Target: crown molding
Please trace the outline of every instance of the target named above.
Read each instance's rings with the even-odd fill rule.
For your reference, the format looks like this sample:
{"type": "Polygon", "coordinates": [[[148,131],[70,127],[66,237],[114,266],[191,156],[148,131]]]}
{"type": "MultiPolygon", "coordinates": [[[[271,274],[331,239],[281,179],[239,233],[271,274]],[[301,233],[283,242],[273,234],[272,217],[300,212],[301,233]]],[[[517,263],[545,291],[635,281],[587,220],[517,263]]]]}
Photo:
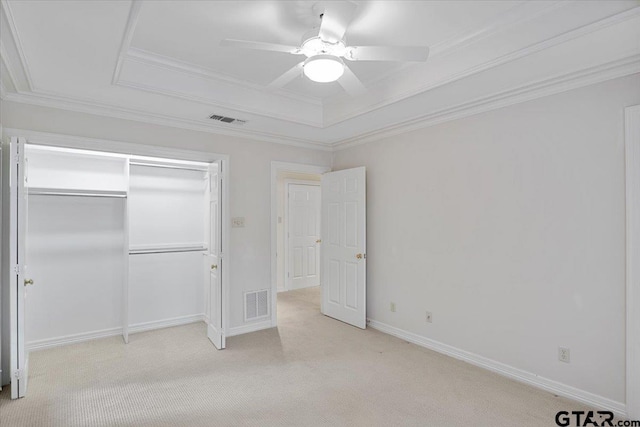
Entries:
{"type": "MultiPolygon", "coordinates": [[[[16,84],[16,80],[10,66],[10,61],[8,61],[8,56],[4,43],[0,39],[0,60],[4,66],[7,71],[6,75],[7,75],[13,87],[18,87],[16,84]]],[[[4,82],[4,72],[0,77],[0,81],[4,82]]]]}
{"type": "MultiPolygon", "coordinates": [[[[120,76],[115,85],[156,94],[160,94],[197,103],[227,110],[231,110],[247,114],[273,118],[277,119],[306,125],[318,128],[323,128],[322,123],[288,115],[279,114],[274,112],[267,112],[230,102],[223,104],[216,102],[210,98],[188,94],[186,93],[152,86],[137,82],[124,80],[120,76]]],[[[182,70],[168,67],[158,62],[143,60],[129,55],[125,60],[137,62],[170,71],[174,71],[185,72],[182,70]]],[[[304,101],[304,103],[309,104],[315,107],[322,107],[316,104],[304,101]]],[[[245,89],[256,91],[256,89],[247,87],[245,89]]],[[[266,93],[262,90],[257,90],[261,94],[266,93]]],[[[297,102],[301,102],[299,99],[291,98],[297,102]]],[[[210,80],[220,81],[221,80],[212,78],[210,80]]],[[[277,100],[272,101],[277,102],[277,100]]]]}
{"type": "MultiPolygon", "coordinates": [[[[569,41],[640,16],[640,6],[591,23],[590,23],[535,44],[526,47],[478,65],[440,80],[417,87],[385,98],[379,101],[360,108],[355,108],[348,114],[343,115],[337,119],[325,121],[325,127],[337,124],[416,95],[490,69],[569,41]]],[[[559,4],[554,3],[554,7],[549,7],[540,13],[556,10],[559,4]]],[[[487,35],[479,35],[477,39],[470,40],[469,44],[487,35]]],[[[560,2],[562,6],[566,2],[560,2]]]]}
{"type": "Polygon", "coordinates": [[[458,49],[462,48],[499,32],[508,27],[535,19],[542,15],[552,12],[567,5],[567,2],[563,0],[556,0],[550,2],[540,9],[533,12],[527,8],[537,6],[534,2],[523,2],[505,12],[499,17],[494,19],[488,24],[474,31],[465,31],[443,42],[433,45],[430,49],[430,56],[435,56],[443,54],[449,54],[458,49]]]}
{"type": "Polygon", "coordinates": [[[28,91],[33,90],[34,86],[27,66],[26,58],[22,49],[22,44],[16,31],[14,19],[8,3],[3,0],[0,0],[0,26],[4,26],[3,19],[8,23],[6,25],[9,30],[9,37],[0,40],[0,55],[5,65],[13,86],[17,88],[23,88],[28,91]]]}
{"type": "Polygon", "coordinates": [[[229,155],[212,152],[153,145],[127,141],[95,138],[82,136],[37,131],[15,128],[3,128],[4,136],[18,136],[25,137],[30,143],[40,145],[85,150],[97,150],[110,153],[125,153],[136,156],[147,156],[171,158],[184,161],[210,162],[216,160],[229,160],[229,155]]]}
{"type": "MultiPolygon", "coordinates": [[[[128,60],[175,72],[179,72],[219,82],[223,82],[247,89],[264,93],[267,88],[262,85],[249,82],[191,63],[131,46],[130,41],[135,30],[139,9],[134,13],[132,4],[132,12],[123,39],[122,47],[116,70],[118,74],[114,76],[113,84],[154,93],[166,95],[208,105],[221,106],[208,98],[190,95],[180,92],[163,89],[133,81],[122,81],[120,74],[124,62],[128,60]]],[[[440,55],[477,41],[518,23],[530,20],[567,4],[561,0],[556,0],[540,8],[537,4],[521,3],[494,19],[490,23],[475,31],[464,30],[453,37],[432,47],[432,55],[440,55]]],[[[227,108],[241,112],[296,122],[319,128],[324,128],[414,95],[437,86],[448,83],[448,81],[442,81],[435,85],[404,93],[376,104],[352,115],[345,116],[335,121],[310,121],[271,113],[267,115],[262,111],[256,111],[237,105],[227,105],[227,108]]],[[[326,103],[316,97],[312,99],[283,89],[273,90],[273,96],[281,96],[325,108],[326,103]]],[[[406,63],[395,69],[380,75],[366,84],[372,86],[382,82],[399,71],[407,68],[412,64],[406,63]]],[[[462,74],[459,78],[466,77],[462,74]]]]}
{"type": "Polygon", "coordinates": [[[458,119],[547,96],[633,74],[640,73],[640,55],[635,55],[624,59],[562,75],[487,96],[434,112],[352,138],[332,142],[331,147],[336,151],[376,141],[385,138],[436,125],[441,123],[458,119]]]}
{"type": "MultiPolygon", "coordinates": [[[[127,59],[133,60],[169,70],[183,72],[188,74],[213,80],[232,84],[249,89],[261,91],[265,91],[267,87],[262,85],[235,78],[229,75],[222,73],[184,61],[138,48],[134,47],[130,47],[127,52],[127,59]]],[[[273,90],[273,94],[318,106],[323,106],[322,100],[318,98],[312,98],[282,89],[273,90]]]]}
{"type": "Polygon", "coordinates": [[[631,57],[579,71],[566,74],[463,103],[400,123],[348,139],[335,141],[327,144],[315,141],[295,139],[281,135],[245,130],[232,130],[201,121],[174,117],[101,104],[94,101],[79,100],[51,94],[5,92],[3,100],[60,109],[178,128],[264,141],[291,146],[326,151],[337,151],[439,124],[539,98],[633,74],[640,73],[640,54],[631,57]]]}
{"type": "Polygon", "coordinates": [[[288,137],[286,136],[246,129],[232,129],[214,122],[210,123],[204,120],[197,120],[177,117],[131,109],[102,103],[98,101],[72,98],[57,94],[40,92],[25,93],[23,92],[13,93],[7,92],[3,98],[7,101],[15,102],[64,110],[153,124],[209,133],[268,142],[290,146],[325,151],[332,151],[331,147],[324,143],[288,137]]]}
{"type": "Polygon", "coordinates": [[[127,21],[124,31],[117,60],[112,79],[112,84],[115,84],[119,81],[123,63],[130,47],[139,18],[143,2],[140,0],[132,0],[132,2],[127,21]]]}
{"type": "Polygon", "coordinates": [[[29,90],[33,90],[35,86],[29,71],[28,63],[16,26],[14,17],[9,2],[4,0],[0,0],[0,6],[4,12],[4,15],[7,21],[14,46],[19,58],[20,62],[29,90]]]}
{"type": "MultiPolygon", "coordinates": [[[[448,39],[430,46],[429,53],[430,58],[436,57],[442,55],[449,55],[457,50],[477,42],[514,25],[526,22],[545,14],[556,10],[567,5],[566,0],[549,1],[542,9],[532,11],[527,8],[532,7],[537,7],[541,3],[529,2],[524,2],[517,5],[492,20],[486,25],[474,30],[466,29],[453,36],[448,39]]],[[[368,81],[366,86],[371,87],[384,81],[398,72],[415,64],[407,62],[402,64],[399,68],[383,73],[377,77],[368,81]]],[[[339,101],[339,97],[332,97],[329,102],[339,101]]],[[[327,122],[324,126],[328,126],[340,122],[327,122]]],[[[403,98],[415,95],[415,93],[410,93],[403,98]]]]}
{"type": "MultiPolygon", "coordinates": [[[[14,24],[9,26],[11,36],[0,41],[0,58],[7,70],[0,83],[0,98],[10,101],[154,124],[274,143],[323,151],[339,150],[475,114],[619,77],[640,72],[639,55],[543,80],[467,101],[454,106],[441,109],[346,139],[328,140],[320,128],[309,138],[296,138],[272,132],[262,132],[246,127],[235,128],[205,119],[194,119],[157,113],[110,104],[94,99],[71,97],[34,88],[30,79],[26,60],[14,24]]],[[[202,97],[152,88],[139,83],[120,81],[124,60],[140,61],[169,70],[220,81],[217,73],[209,74],[209,70],[139,49],[130,46],[143,2],[134,0],[131,6],[114,75],[118,85],[185,99],[200,104],[213,105],[232,110],[242,111],[241,107],[231,107],[214,103],[202,97]]],[[[640,7],[635,7],[529,46],[449,77],[395,100],[390,98],[384,102],[390,104],[405,98],[463,78],[608,27],[640,16],[640,7]]],[[[449,41],[445,47],[439,48],[440,55],[486,37],[505,28],[508,24],[534,19],[526,13],[529,9],[516,6],[485,28],[458,42],[449,41]]],[[[571,2],[557,1],[537,11],[537,17],[566,5],[571,2]]],[[[325,124],[326,127],[366,113],[386,105],[380,104],[366,111],[349,112],[349,118],[325,124]]],[[[4,20],[13,21],[9,5],[5,0],[0,0],[4,20]]],[[[286,118],[273,117],[321,128],[317,123],[312,124],[286,118]]],[[[264,117],[264,113],[246,112],[264,117]]]]}
{"type": "Polygon", "coordinates": [[[0,77],[0,99],[4,99],[7,92],[5,87],[4,83],[0,77]]]}

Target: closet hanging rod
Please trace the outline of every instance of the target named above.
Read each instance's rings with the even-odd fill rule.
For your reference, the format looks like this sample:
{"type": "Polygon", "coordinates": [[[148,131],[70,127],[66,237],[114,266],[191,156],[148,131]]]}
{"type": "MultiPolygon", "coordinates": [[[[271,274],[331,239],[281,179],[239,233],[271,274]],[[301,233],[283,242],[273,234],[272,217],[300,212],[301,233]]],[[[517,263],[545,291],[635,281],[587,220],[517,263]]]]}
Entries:
{"type": "Polygon", "coordinates": [[[131,255],[148,254],[169,253],[195,252],[202,252],[208,249],[205,247],[192,247],[190,248],[186,247],[184,248],[169,248],[147,249],[141,249],[129,250],[129,254],[131,255]]]}
{"type": "Polygon", "coordinates": [[[32,195],[55,196],[93,197],[119,198],[125,198],[127,197],[126,193],[106,193],[84,192],[75,192],[53,191],[37,191],[29,190],[27,194],[32,195]]]}
{"type": "Polygon", "coordinates": [[[137,166],[156,167],[161,168],[176,169],[193,171],[202,172],[207,172],[207,169],[204,167],[200,168],[180,165],[173,165],[163,164],[151,163],[136,161],[130,161],[130,165],[137,166]]]}

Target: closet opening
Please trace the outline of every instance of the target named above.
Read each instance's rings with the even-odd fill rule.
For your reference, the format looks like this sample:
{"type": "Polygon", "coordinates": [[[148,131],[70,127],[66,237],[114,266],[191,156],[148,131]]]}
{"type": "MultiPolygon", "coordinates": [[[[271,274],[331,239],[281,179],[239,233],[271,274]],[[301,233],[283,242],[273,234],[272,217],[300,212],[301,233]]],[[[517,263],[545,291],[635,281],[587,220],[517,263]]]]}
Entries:
{"type": "Polygon", "coordinates": [[[11,348],[12,398],[26,395],[29,351],[121,334],[124,344],[136,339],[134,333],[195,322],[207,322],[207,335],[216,349],[225,348],[226,302],[223,281],[228,281],[223,250],[227,234],[222,225],[226,216],[223,177],[226,159],[207,161],[184,160],[28,144],[23,139],[12,138],[11,149],[18,161],[11,168],[12,185],[11,202],[12,223],[9,250],[19,267],[12,279],[11,348]]]}

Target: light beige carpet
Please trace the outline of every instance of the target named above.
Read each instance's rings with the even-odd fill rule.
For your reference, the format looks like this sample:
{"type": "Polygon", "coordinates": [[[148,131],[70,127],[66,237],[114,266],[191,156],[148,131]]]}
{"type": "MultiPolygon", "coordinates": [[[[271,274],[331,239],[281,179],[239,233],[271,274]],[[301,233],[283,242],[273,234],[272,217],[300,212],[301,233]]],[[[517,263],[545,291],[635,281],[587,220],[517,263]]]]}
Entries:
{"type": "Polygon", "coordinates": [[[129,345],[124,345],[119,337],[109,338],[31,353],[28,397],[10,402],[8,386],[0,394],[0,426],[329,426],[536,426],[553,426],[556,411],[588,409],[580,405],[370,329],[363,331],[321,315],[319,288],[311,288],[278,295],[279,328],[228,338],[228,350],[216,351],[208,340],[204,324],[195,324],[132,335],[129,345]]]}

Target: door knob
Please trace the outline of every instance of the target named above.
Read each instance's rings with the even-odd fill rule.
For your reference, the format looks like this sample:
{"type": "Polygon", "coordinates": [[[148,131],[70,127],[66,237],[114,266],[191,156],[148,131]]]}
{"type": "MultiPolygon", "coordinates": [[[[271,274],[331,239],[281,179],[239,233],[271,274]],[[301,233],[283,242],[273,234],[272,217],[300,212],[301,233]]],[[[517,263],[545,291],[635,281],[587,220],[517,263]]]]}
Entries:
{"type": "Polygon", "coordinates": [[[212,264],[211,267],[212,270],[216,269],[219,267],[215,264],[212,264]]]}
{"type": "Polygon", "coordinates": [[[359,259],[363,259],[364,257],[364,255],[360,253],[358,253],[357,255],[356,253],[356,258],[359,259]]]}
{"type": "Polygon", "coordinates": [[[25,279],[24,282],[24,286],[31,285],[35,284],[34,283],[33,279],[25,279]]]}
{"type": "Polygon", "coordinates": [[[316,240],[316,243],[321,243],[321,239],[317,239],[319,240],[316,240]]]}

